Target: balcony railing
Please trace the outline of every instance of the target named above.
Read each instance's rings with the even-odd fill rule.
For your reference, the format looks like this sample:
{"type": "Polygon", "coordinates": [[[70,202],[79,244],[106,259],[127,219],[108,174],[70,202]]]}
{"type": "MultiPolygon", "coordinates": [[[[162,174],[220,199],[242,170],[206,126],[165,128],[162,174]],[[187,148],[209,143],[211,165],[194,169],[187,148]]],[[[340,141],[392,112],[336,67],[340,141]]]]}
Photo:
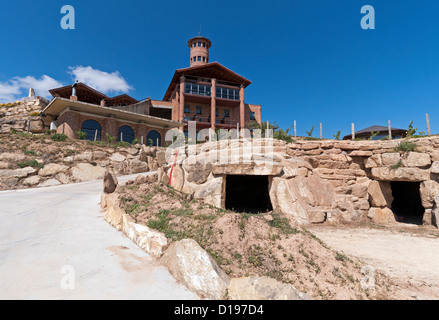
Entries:
{"type": "MultiPolygon", "coordinates": [[[[188,116],[184,118],[184,121],[188,122],[189,121],[194,121],[198,123],[210,124],[211,122],[211,117],[195,116],[188,116]]],[[[217,117],[216,120],[216,124],[223,125],[232,126],[236,126],[239,122],[239,120],[235,120],[228,118],[221,117],[217,117]]]]}
{"type": "MultiPolygon", "coordinates": [[[[185,82],[185,93],[190,94],[210,97],[212,88],[210,85],[200,84],[189,82],[185,82]]],[[[217,98],[232,100],[240,100],[240,90],[236,89],[220,87],[216,87],[215,93],[217,98]]]]}

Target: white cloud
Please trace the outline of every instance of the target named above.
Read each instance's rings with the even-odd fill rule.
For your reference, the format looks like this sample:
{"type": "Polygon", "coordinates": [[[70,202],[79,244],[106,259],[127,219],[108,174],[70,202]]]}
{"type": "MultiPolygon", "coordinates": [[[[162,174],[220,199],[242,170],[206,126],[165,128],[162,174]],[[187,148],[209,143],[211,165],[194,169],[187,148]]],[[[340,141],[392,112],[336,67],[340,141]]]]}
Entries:
{"type": "Polygon", "coordinates": [[[77,66],[75,67],[69,67],[70,71],[69,71],[74,78],[74,79],[86,84],[101,92],[105,94],[112,93],[116,93],[127,92],[133,89],[121,75],[118,71],[110,73],[106,72],[90,67],[77,66]]]}
{"type": "Polygon", "coordinates": [[[0,83],[0,101],[5,102],[9,102],[17,100],[28,96],[28,92],[29,88],[34,88],[36,95],[47,97],[50,95],[48,90],[54,88],[62,86],[62,83],[44,74],[39,80],[33,76],[19,77],[14,77],[13,79],[6,82],[0,83]]]}
{"type": "MultiPolygon", "coordinates": [[[[15,77],[5,82],[0,82],[0,102],[12,102],[28,96],[29,88],[34,88],[37,95],[48,98],[50,96],[49,89],[57,88],[64,85],[50,76],[44,75],[39,79],[31,75],[23,77],[15,77]]],[[[105,94],[112,93],[119,93],[128,92],[133,89],[121,75],[118,71],[110,73],[89,67],[77,66],[75,67],[69,67],[68,73],[72,75],[73,79],[84,83],[105,94]]]]}
{"type": "Polygon", "coordinates": [[[0,83],[0,102],[12,102],[18,99],[17,98],[17,97],[20,93],[20,88],[14,84],[6,83],[0,83]]]}

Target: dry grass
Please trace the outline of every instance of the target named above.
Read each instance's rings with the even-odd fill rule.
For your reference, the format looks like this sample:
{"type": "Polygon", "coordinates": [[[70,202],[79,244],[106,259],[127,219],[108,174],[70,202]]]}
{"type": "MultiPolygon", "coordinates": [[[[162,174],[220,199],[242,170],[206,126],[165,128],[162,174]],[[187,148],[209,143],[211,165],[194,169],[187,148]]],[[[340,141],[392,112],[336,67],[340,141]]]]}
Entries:
{"type": "Polygon", "coordinates": [[[192,238],[211,254],[218,264],[230,277],[259,276],[268,276],[292,285],[316,299],[399,299],[411,298],[400,295],[392,280],[380,273],[377,274],[375,291],[364,291],[360,284],[364,276],[361,272],[363,262],[333,250],[306,229],[295,225],[288,216],[270,213],[253,215],[237,213],[216,208],[191,199],[186,195],[176,191],[166,184],[154,182],[151,178],[141,177],[118,189],[121,204],[137,223],[143,224],[164,233],[172,242],[187,238],[192,238]]]}

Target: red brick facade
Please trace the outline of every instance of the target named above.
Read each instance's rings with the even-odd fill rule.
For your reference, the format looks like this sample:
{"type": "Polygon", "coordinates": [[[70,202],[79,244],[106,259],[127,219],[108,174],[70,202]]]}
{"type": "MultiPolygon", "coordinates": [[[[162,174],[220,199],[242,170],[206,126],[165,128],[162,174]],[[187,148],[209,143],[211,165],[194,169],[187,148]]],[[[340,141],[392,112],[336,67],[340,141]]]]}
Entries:
{"type": "Polygon", "coordinates": [[[119,128],[126,125],[131,127],[133,129],[135,138],[140,142],[143,139],[144,144],[148,144],[147,138],[150,131],[155,130],[161,135],[161,146],[166,146],[165,137],[167,129],[151,128],[144,124],[136,124],[113,118],[106,118],[87,115],[74,111],[67,111],[57,118],[58,126],[57,132],[60,133],[64,132],[70,139],[77,139],[77,132],[81,130],[83,123],[88,120],[95,120],[101,127],[101,136],[99,140],[106,141],[106,134],[112,137],[117,137],[119,128]]]}

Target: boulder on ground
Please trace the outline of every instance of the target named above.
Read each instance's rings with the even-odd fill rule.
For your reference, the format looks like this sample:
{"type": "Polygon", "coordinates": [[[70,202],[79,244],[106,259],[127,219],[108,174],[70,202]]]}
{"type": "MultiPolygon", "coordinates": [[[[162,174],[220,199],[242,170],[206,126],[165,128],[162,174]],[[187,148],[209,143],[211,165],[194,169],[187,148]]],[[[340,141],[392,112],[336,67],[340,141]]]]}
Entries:
{"type": "Polygon", "coordinates": [[[107,170],[104,175],[103,186],[104,184],[104,193],[109,194],[113,193],[115,191],[118,184],[118,181],[116,176],[114,176],[107,170]]]}
{"type": "Polygon", "coordinates": [[[99,166],[94,166],[90,164],[86,163],[78,163],[72,170],[72,177],[80,181],[89,181],[103,179],[106,170],[103,168],[99,166]]]}
{"type": "Polygon", "coordinates": [[[229,284],[230,280],[223,270],[221,270],[211,256],[199,246],[197,242],[191,239],[186,239],[174,243],[167,249],[160,260],[163,265],[167,267],[172,275],[179,281],[202,297],[217,300],[223,299],[229,284]]]}

